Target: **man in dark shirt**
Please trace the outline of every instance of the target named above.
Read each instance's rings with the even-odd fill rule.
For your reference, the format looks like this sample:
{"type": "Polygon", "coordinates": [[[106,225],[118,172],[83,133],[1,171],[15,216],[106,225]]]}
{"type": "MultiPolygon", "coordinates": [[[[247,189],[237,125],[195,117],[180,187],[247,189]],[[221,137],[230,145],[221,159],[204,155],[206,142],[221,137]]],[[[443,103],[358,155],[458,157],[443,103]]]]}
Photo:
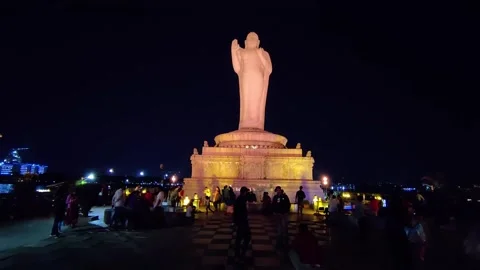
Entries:
{"type": "Polygon", "coordinates": [[[59,227],[61,222],[65,219],[66,203],[66,192],[64,187],[62,186],[57,192],[54,199],[54,221],[52,226],[51,235],[51,236],[58,237],[60,236],[59,227]]]}
{"type": "Polygon", "coordinates": [[[247,200],[247,196],[248,190],[245,186],[240,189],[240,196],[235,200],[234,207],[233,220],[237,228],[237,231],[235,243],[235,256],[237,261],[240,261],[244,257],[250,241],[251,239],[251,234],[249,226],[248,217],[247,204],[246,206],[247,200]],[[243,244],[241,243],[243,239],[243,244]]]}
{"type": "Polygon", "coordinates": [[[297,190],[295,200],[297,204],[297,214],[303,215],[303,203],[306,197],[306,196],[303,190],[303,186],[300,186],[298,192],[297,190]]]}
{"type": "Polygon", "coordinates": [[[281,188],[279,185],[275,189],[276,194],[272,200],[272,208],[274,215],[276,219],[277,229],[277,248],[286,248],[288,245],[288,226],[290,207],[290,201],[288,197],[281,188]]]}

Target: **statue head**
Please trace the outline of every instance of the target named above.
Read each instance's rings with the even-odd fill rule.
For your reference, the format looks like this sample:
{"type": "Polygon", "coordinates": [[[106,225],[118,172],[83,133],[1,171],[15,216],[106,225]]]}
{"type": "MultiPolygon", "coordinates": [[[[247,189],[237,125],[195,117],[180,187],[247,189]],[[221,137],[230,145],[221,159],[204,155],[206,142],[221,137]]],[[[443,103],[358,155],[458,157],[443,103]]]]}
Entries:
{"type": "Polygon", "coordinates": [[[253,49],[254,48],[258,48],[260,44],[260,41],[258,35],[254,32],[250,32],[247,36],[247,37],[245,41],[245,48],[253,49]]]}

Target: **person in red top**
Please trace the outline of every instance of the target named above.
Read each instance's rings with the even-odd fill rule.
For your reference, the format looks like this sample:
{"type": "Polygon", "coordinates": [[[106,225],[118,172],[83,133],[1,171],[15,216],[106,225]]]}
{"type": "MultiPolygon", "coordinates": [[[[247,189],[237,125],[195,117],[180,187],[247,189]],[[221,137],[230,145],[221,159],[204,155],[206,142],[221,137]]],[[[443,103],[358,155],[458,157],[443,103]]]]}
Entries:
{"type": "Polygon", "coordinates": [[[181,186],[180,188],[179,195],[181,199],[183,199],[185,195],[185,192],[181,186]]]}
{"type": "Polygon", "coordinates": [[[373,215],[376,216],[378,215],[378,213],[380,206],[380,201],[374,198],[373,197],[370,201],[370,209],[373,215]]]}
{"type": "Polygon", "coordinates": [[[147,191],[144,195],[145,200],[148,202],[149,206],[152,206],[153,205],[154,197],[153,199],[153,194],[149,191],[147,191]]]}
{"type": "Polygon", "coordinates": [[[319,267],[322,260],[322,254],[319,249],[318,243],[316,237],[308,230],[308,226],[305,224],[299,224],[299,232],[292,243],[292,248],[289,253],[289,256],[293,265],[297,269],[313,269],[319,267]]]}

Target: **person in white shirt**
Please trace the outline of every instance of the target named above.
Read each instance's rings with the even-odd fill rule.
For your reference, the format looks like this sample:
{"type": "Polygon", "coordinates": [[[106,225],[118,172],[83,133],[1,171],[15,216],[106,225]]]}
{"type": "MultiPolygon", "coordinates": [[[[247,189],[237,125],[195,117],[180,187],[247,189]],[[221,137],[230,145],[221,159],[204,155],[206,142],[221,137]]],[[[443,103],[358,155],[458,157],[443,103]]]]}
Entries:
{"type": "Polygon", "coordinates": [[[119,225],[124,226],[125,222],[125,208],[124,206],[126,197],[125,199],[124,187],[117,189],[113,197],[112,198],[112,206],[113,210],[110,227],[115,227],[119,225]]]}
{"type": "Polygon", "coordinates": [[[165,199],[165,195],[164,191],[161,190],[157,195],[154,202],[153,207],[153,208],[160,207],[161,207],[163,202],[165,199]]]}
{"type": "Polygon", "coordinates": [[[338,210],[339,201],[336,197],[336,195],[333,195],[330,200],[329,203],[328,209],[329,213],[336,213],[338,210]]]}

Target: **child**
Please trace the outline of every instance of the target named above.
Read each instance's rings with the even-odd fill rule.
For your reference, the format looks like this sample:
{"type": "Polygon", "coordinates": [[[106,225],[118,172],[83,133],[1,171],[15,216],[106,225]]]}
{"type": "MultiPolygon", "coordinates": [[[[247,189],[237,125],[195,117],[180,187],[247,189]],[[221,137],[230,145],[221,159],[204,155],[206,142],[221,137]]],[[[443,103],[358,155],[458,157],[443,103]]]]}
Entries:
{"type": "Polygon", "coordinates": [[[426,236],[424,229],[422,225],[415,216],[412,216],[408,225],[404,229],[408,239],[411,249],[414,262],[418,260],[424,261],[425,246],[427,241],[426,236]]]}

